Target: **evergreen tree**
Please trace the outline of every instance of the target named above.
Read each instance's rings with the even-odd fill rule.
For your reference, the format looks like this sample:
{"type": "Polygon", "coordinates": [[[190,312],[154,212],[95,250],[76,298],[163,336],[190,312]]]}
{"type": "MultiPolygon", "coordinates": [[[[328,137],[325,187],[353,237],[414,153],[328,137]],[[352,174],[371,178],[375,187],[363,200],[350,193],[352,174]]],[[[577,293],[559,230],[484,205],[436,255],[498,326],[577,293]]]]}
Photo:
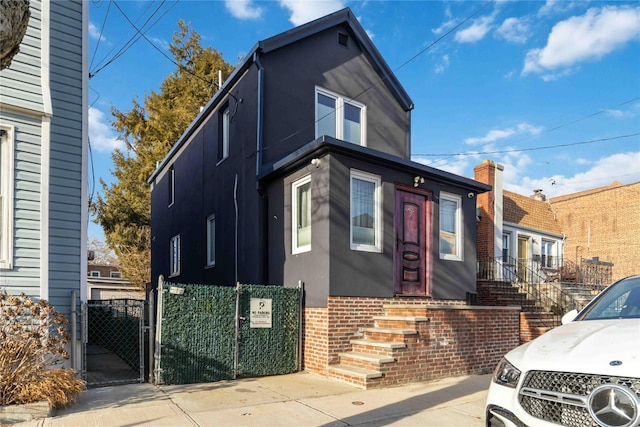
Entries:
{"type": "Polygon", "coordinates": [[[132,99],[132,109],[126,113],[112,107],[112,113],[115,119],[113,125],[125,143],[125,150],[115,150],[112,156],[115,181],[108,185],[101,179],[102,195],[98,195],[91,207],[97,223],[103,228],[107,244],[119,258],[122,274],[140,287],[144,287],[150,279],[150,190],[147,180],[155,169],[157,162],[161,161],[199,112],[217,91],[218,71],[222,71],[223,79],[231,74],[233,67],[225,61],[216,49],[201,47],[199,34],[181,20],[177,23],[180,29],[174,34],[169,48],[177,67],[162,83],[158,92],[153,91],[144,97],[144,103],[140,104],[137,98],[132,99]]]}

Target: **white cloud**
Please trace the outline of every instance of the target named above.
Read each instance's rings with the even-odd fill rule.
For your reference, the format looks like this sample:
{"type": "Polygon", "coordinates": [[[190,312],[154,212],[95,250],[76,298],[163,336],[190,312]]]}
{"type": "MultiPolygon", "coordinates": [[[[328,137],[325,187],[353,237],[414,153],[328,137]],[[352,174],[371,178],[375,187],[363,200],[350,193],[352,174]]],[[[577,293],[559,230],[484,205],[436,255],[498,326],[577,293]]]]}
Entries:
{"type": "Polygon", "coordinates": [[[254,20],[259,19],[263,16],[264,8],[254,5],[252,0],[225,0],[225,4],[226,8],[235,18],[243,20],[254,20]]]}
{"type": "Polygon", "coordinates": [[[591,163],[592,162],[588,159],[582,158],[577,158],[575,161],[576,164],[581,165],[587,165],[591,163]]]}
{"type": "Polygon", "coordinates": [[[495,129],[491,130],[485,135],[481,137],[471,137],[464,140],[466,144],[472,145],[484,143],[490,143],[516,135],[527,133],[531,135],[536,135],[541,132],[541,128],[533,126],[525,122],[523,122],[514,127],[511,127],[503,129],[495,129]]]}
{"type": "Polygon", "coordinates": [[[555,175],[546,177],[536,178],[525,177],[515,180],[507,180],[506,175],[507,170],[505,166],[505,188],[523,195],[531,195],[534,188],[541,188],[547,197],[555,197],[609,185],[615,181],[619,181],[626,184],[640,181],[640,152],[629,152],[627,153],[618,153],[598,160],[586,171],[577,173],[572,176],[555,175]]]}
{"type": "Polygon", "coordinates": [[[110,152],[116,149],[124,149],[124,143],[116,138],[113,131],[108,123],[106,123],[105,116],[103,112],[93,107],[89,107],[88,116],[88,124],[89,136],[91,143],[92,149],[98,152],[110,152]]]}
{"type": "Polygon", "coordinates": [[[431,30],[434,35],[439,35],[449,30],[455,26],[456,22],[454,20],[450,20],[446,22],[445,22],[437,28],[431,30]]]}
{"type": "Polygon", "coordinates": [[[289,20],[293,25],[298,26],[346,7],[344,1],[334,0],[316,1],[308,0],[280,0],[281,7],[289,10],[291,14],[289,20]]]}
{"type": "Polygon", "coordinates": [[[618,6],[606,6],[601,8],[591,8],[583,16],[575,16],[556,24],[552,29],[548,37],[547,44],[544,48],[532,49],[527,53],[522,74],[535,73],[542,73],[574,66],[584,61],[597,60],[637,38],[640,34],[640,7],[618,6]]]}
{"type": "Polygon", "coordinates": [[[604,112],[609,116],[615,118],[621,119],[626,118],[631,118],[635,116],[635,114],[633,111],[627,110],[609,109],[604,112]]]}
{"type": "Polygon", "coordinates": [[[554,14],[564,13],[580,5],[580,2],[561,0],[547,0],[545,4],[539,9],[537,15],[540,16],[548,16],[554,14]]]}
{"type": "Polygon", "coordinates": [[[529,37],[530,31],[528,24],[522,19],[512,17],[505,20],[496,31],[497,36],[508,41],[516,43],[525,43],[529,37]]]}
{"type": "Polygon", "coordinates": [[[101,35],[99,30],[98,29],[94,24],[90,22],[88,30],[89,30],[89,34],[90,38],[94,39],[98,39],[102,42],[106,41],[106,38],[102,35],[101,35]]]}
{"type": "Polygon", "coordinates": [[[449,55],[444,55],[442,58],[441,62],[437,64],[434,70],[436,74],[440,74],[444,72],[448,67],[450,62],[449,55]]]}
{"type": "Polygon", "coordinates": [[[457,32],[454,38],[457,42],[462,43],[474,43],[484,38],[487,33],[491,30],[495,15],[487,16],[475,20],[471,26],[457,32]]]}

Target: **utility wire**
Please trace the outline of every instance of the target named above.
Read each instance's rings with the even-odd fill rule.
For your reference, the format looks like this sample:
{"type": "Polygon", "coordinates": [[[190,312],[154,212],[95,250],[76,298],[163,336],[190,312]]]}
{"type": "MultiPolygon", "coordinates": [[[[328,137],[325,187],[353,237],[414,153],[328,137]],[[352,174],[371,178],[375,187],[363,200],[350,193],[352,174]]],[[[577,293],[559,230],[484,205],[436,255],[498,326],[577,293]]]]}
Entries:
{"type": "MultiPolygon", "coordinates": [[[[490,0],[481,7],[442,35],[403,63],[391,71],[394,73],[396,72],[417,58],[445,38],[450,34],[455,31],[484,10],[491,4],[497,0],[490,0]]],[[[323,116],[317,119],[313,122],[304,126],[291,134],[276,142],[277,144],[281,143],[299,134],[328,116],[335,113],[343,107],[341,106],[323,116]]],[[[349,99],[355,100],[373,88],[381,84],[391,76],[385,74],[379,81],[371,85],[363,90],[354,97],[349,99]]],[[[270,148],[264,146],[263,150],[270,148]]]]}
{"type": "MultiPolygon", "coordinates": [[[[112,63],[121,56],[128,50],[143,36],[148,41],[142,30],[159,11],[167,0],[163,0],[160,4],[145,21],[140,28],[133,24],[124,12],[114,0],[112,2],[136,31],[134,34],[116,54],[108,61],[98,69],[95,71],[90,73],[89,78],[93,77],[100,71],[112,63]]],[[[179,0],[176,0],[170,7],[165,10],[163,14],[144,30],[146,32],[152,28],[177,4],[179,0]]]]}
{"type": "Polygon", "coordinates": [[[480,152],[478,151],[471,152],[453,153],[422,154],[412,154],[412,156],[426,157],[435,156],[447,156],[451,157],[458,156],[472,156],[488,154],[497,154],[518,152],[533,151],[556,148],[588,144],[632,137],[640,135],[640,133],[632,133],[634,134],[620,135],[607,138],[603,138],[586,141],[582,141],[578,142],[537,147],[518,149],[511,149],[487,151],[480,152]]]}
{"type": "Polygon", "coordinates": [[[103,22],[100,31],[99,35],[91,61],[89,68],[90,70],[93,66],[93,63],[97,54],[102,38],[103,32],[106,25],[107,19],[108,18],[111,4],[111,2],[109,2],[107,8],[103,22]]]}

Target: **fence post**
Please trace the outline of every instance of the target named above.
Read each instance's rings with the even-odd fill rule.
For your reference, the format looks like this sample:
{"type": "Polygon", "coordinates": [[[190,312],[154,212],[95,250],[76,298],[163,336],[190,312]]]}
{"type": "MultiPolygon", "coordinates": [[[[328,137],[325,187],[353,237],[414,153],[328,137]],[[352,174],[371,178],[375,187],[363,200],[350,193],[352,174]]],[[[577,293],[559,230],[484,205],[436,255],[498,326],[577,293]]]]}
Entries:
{"type": "Polygon", "coordinates": [[[303,326],[304,312],[303,314],[304,306],[304,282],[301,280],[298,281],[299,297],[298,322],[298,341],[297,362],[298,372],[302,371],[303,363],[303,326]]]}
{"type": "Polygon", "coordinates": [[[241,286],[239,282],[237,282],[236,287],[236,295],[235,318],[235,345],[234,360],[233,375],[233,379],[236,379],[237,377],[239,358],[239,340],[240,318],[240,292],[241,286]]]}
{"type": "Polygon", "coordinates": [[[148,344],[149,352],[149,382],[153,383],[154,379],[153,377],[154,367],[154,341],[155,319],[155,298],[154,291],[152,288],[149,293],[148,302],[147,301],[148,306],[149,326],[148,344]]]}
{"type": "Polygon", "coordinates": [[[161,274],[158,279],[158,293],[157,314],[156,316],[157,324],[155,332],[155,340],[153,372],[154,384],[160,384],[161,359],[162,337],[162,326],[163,304],[163,286],[164,280],[161,274]]]}
{"type": "Polygon", "coordinates": [[[71,292],[71,348],[70,363],[72,369],[77,370],[76,363],[77,341],[77,327],[78,329],[77,320],[76,292],[77,291],[73,290],[71,292]]]}

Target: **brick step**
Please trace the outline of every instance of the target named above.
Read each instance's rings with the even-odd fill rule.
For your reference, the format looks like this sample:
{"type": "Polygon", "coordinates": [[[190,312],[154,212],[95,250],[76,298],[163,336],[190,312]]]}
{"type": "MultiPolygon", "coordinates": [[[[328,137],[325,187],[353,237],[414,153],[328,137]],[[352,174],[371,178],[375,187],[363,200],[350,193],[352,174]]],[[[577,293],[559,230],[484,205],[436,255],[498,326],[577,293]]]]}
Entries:
{"type": "Polygon", "coordinates": [[[330,365],[327,370],[328,377],[344,382],[348,383],[361,388],[366,389],[371,381],[383,377],[383,374],[379,371],[348,366],[340,365],[330,365]]]}
{"type": "Polygon", "coordinates": [[[393,305],[383,305],[383,309],[385,314],[392,317],[426,317],[427,311],[427,306],[418,304],[395,304],[393,305]]]}
{"type": "Polygon", "coordinates": [[[357,353],[363,353],[381,355],[388,355],[397,350],[402,350],[408,348],[404,342],[398,342],[384,341],[365,339],[354,339],[349,341],[352,346],[352,350],[357,353]]]}
{"type": "Polygon", "coordinates": [[[417,335],[417,331],[414,329],[405,329],[383,328],[374,327],[372,328],[362,328],[361,330],[364,334],[367,340],[381,341],[382,340],[388,340],[396,342],[404,342],[405,337],[413,335],[417,335]]]}
{"type": "Polygon", "coordinates": [[[426,322],[430,322],[431,318],[420,316],[374,316],[373,318],[375,327],[397,329],[406,329],[415,328],[416,324],[426,322]]]}
{"type": "Polygon", "coordinates": [[[346,366],[369,370],[380,370],[381,365],[389,364],[397,361],[394,357],[383,355],[377,355],[365,353],[349,352],[338,353],[340,360],[339,366],[346,366]]]}

